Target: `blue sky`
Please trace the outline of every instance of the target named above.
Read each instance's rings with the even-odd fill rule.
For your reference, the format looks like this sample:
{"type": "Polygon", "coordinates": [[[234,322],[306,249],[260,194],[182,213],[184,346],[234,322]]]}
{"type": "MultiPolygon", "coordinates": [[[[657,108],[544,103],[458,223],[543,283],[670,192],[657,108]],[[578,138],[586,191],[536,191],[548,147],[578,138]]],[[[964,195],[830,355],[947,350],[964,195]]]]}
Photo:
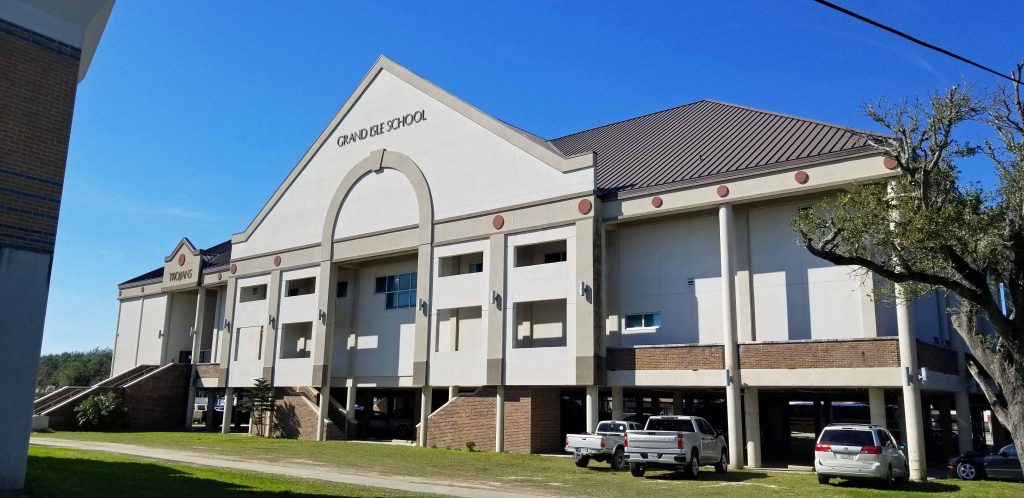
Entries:
{"type": "MultiPolygon", "coordinates": [[[[159,266],[183,235],[201,247],[214,245],[243,230],[382,53],[493,116],[549,138],[706,98],[714,99],[861,128],[876,129],[858,109],[865,98],[919,96],[964,80],[986,88],[998,83],[995,77],[804,0],[696,2],[209,2],[122,0],[116,5],[88,74],[78,90],[42,352],[47,353],[113,346],[117,283],[159,266]]],[[[1006,0],[965,8],[968,3],[839,0],[840,4],[1005,72],[1024,55],[1024,42],[1019,33],[1024,11],[1006,0]]],[[[987,183],[992,179],[986,161],[977,159],[964,166],[966,177],[987,183]]],[[[964,138],[984,139],[981,128],[969,128],[964,138]]]]}

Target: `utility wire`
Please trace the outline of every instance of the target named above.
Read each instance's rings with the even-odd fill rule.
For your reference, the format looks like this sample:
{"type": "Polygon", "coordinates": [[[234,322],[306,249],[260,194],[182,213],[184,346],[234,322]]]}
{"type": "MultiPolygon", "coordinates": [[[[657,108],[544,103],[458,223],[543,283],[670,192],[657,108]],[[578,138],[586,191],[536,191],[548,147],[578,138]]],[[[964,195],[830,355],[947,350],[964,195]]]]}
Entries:
{"type": "Polygon", "coordinates": [[[834,4],[825,0],[811,0],[815,2],[884,30],[917,44],[951,57],[1016,83],[1021,84],[1022,82],[1012,77],[997,71],[947,50],[924,41],[898,30],[834,4]]]}

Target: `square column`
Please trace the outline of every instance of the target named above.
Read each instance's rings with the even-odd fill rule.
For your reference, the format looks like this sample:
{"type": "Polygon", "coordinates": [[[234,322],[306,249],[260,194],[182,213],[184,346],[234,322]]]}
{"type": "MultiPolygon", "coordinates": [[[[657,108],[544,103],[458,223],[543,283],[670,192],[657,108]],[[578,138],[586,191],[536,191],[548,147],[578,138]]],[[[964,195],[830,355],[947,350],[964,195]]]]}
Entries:
{"type": "Polygon", "coordinates": [[[956,414],[956,422],[958,433],[958,443],[960,453],[965,453],[974,449],[972,426],[972,414],[971,414],[969,397],[967,391],[959,391],[954,394],[954,399],[956,414]]]}
{"type": "Polygon", "coordinates": [[[734,247],[733,210],[731,204],[723,204],[719,208],[720,266],[723,312],[722,316],[727,413],[727,423],[729,455],[730,460],[737,468],[741,468],[743,460],[742,412],[740,391],[741,383],[739,368],[738,342],[735,321],[736,311],[734,281],[734,247]]]}
{"type": "Polygon", "coordinates": [[[326,423],[329,415],[330,399],[330,389],[329,384],[320,388],[317,425],[317,441],[323,441],[327,439],[326,432],[326,423]]]}
{"type": "Polygon", "coordinates": [[[624,416],[623,411],[624,413],[623,386],[611,386],[612,402],[612,418],[615,420],[622,420],[624,416]]]}
{"type": "Polygon", "coordinates": [[[502,384],[496,387],[496,408],[495,431],[495,451],[500,452],[504,451],[504,410],[505,388],[502,384]]]}
{"type": "MultiPolygon", "coordinates": [[[[234,408],[233,403],[234,391],[235,391],[233,387],[227,387],[225,390],[225,399],[221,432],[224,434],[230,434],[232,425],[232,419],[234,408]]],[[[211,406],[208,402],[208,406],[211,406]]],[[[215,399],[214,404],[215,406],[215,399]]]]}
{"type": "Polygon", "coordinates": [[[885,394],[884,389],[878,388],[868,388],[869,399],[870,421],[871,424],[878,425],[882,427],[887,427],[885,400],[885,394]]]}
{"type": "Polygon", "coordinates": [[[759,393],[757,388],[751,388],[747,387],[743,397],[744,406],[745,426],[745,438],[747,457],[746,463],[748,467],[753,467],[757,468],[762,466],[761,451],[761,436],[759,402],[759,393]]]}
{"type": "Polygon", "coordinates": [[[432,402],[432,388],[428,385],[424,385],[421,390],[420,417],[420,425],[418,445],[421,447],[427,447],[428,419],[431,412],[432,402]]]}
{"type": "Polygon", "coordinates": [[[599,410],[598,402],[599,400],[599,390],[597,386],[588,386],[586,389],[586,407],[586,427],[588,432],[595,432],[598,424],[599,410]]]}

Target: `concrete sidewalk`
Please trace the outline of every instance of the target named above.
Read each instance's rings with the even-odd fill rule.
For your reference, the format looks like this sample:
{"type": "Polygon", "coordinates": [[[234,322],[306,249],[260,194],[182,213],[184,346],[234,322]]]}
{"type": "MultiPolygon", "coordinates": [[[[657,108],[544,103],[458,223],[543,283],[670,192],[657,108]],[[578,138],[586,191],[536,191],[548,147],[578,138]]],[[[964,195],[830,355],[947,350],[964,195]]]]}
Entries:
{"type": "Polygon", "coordinates": [[[493,497],[542,496],[530,490],[514,489],[499,485],[490,485],[430,480],[404,476],[348,474],[332,468],[311,464],[300,466],[283,463],[229,458],[201,453],[113,443],[76,441],[42,437],[34,435],[30,439],[33,445],[108,452],[145,458],[170,461],[192,465],[213,467],[278,475],[400,490],[419,493],[429,493],[470,498],[493,497]]]}

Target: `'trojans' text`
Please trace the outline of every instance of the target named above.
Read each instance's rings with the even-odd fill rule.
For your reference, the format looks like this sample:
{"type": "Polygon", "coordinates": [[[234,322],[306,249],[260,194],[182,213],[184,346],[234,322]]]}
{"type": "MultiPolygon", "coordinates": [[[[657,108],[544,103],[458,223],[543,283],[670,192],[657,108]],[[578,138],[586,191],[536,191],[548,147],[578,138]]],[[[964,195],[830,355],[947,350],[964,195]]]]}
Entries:
{"type": "Polygon", "coordinates": [[[372,125],[350,133],[340,135],[337,139],[337,145],[340,147],[373,137],[418,123],[426,121],[425,110],[420,110],[411,113],[372,125]]]}

